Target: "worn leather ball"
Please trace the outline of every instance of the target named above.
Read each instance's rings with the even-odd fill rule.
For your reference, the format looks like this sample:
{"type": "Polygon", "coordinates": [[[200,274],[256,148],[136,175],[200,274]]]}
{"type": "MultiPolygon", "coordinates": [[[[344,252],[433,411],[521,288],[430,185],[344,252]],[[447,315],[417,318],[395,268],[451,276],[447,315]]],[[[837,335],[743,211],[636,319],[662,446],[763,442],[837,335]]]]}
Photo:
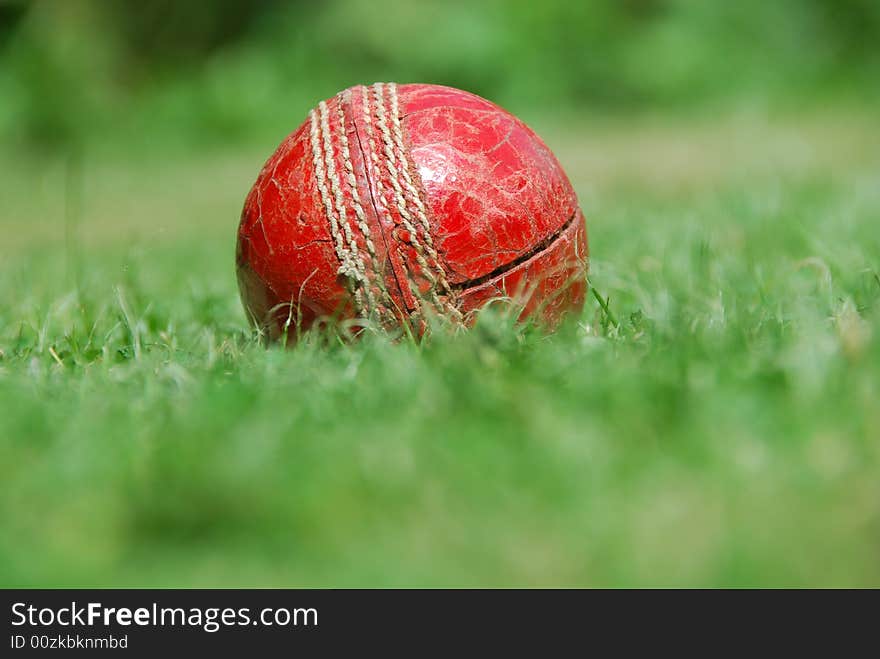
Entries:
{"type": "Polygon", "coordinates": [[[585,297],[588,249],[585,222],[574,191],[559,162],[539,137],[520,120],[492,103],[468,92],[436,85],[379,83],[352,87],[319,104],[266,162],[245,202],[238,233],[236,264],[242,300],[250,320],[272,337],[328,319],[351,320],[350,326],[381,325],[400,328],[407,325],[421,334],[429,316],[441,316],[467,324],[488,301],[504,297],[521,307],[520,318],[532,317],[553,329],[565,314],[580,311],[585,297]]]}

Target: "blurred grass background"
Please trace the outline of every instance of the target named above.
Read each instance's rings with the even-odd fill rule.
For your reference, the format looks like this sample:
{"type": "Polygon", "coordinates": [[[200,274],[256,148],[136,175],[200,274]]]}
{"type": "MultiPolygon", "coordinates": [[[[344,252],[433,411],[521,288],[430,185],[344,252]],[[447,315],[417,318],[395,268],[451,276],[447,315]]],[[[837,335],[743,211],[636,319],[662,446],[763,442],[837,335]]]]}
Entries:
{"type": "Polygon", "coordinates": [[[449,585],[880,585],[880,312],[880,86],[880,4],[869,0],[501,2],[143,0],[0,0],[0,413],[0,585],[320,586],[449,585]],[[589,220],[594,288],[610,300],[613,322],[592,299],[582,316],[551,338],[513,325],[502,311],[485,314],[474,331],[415,345],[372,335],[351,346],[314,335],[292,350],[263,349],[250,333],[239,305],[231,260],[240,206],[264,159],[317,101],[347,86],[376,80],[419,81],[460,86],[500,103],[537,128],[568,170],[589,220]]]}
{"type": "Polygon", "coordinates": [[[880,64],[876,43],[880,28],[880,7],[872,0],[744,0],[734,3],[681,0],[602,0],[586,2],[510,0],[330,1],[147,0],[135,7],[113,0],[3,1],[0,16],[0,40],[3,50],[0,129],[4,142],[118,141],[120,133],[137,146],[173,141],[187,146],[273,137],[284,133],[314,101],[366,80],[430,81],[470,89],[525,114],[602,112],[613,113],[746,106],[818,104],[843,97],[875,103],[880,64]]]}

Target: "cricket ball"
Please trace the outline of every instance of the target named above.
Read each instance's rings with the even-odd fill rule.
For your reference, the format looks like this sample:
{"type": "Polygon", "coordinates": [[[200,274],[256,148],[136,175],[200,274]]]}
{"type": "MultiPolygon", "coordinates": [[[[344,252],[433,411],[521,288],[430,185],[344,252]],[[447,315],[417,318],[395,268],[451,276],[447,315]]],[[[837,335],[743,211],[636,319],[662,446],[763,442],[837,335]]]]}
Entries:
{"type": "Polygon", "coordinates": [[[566,314],[579,311],[584,303],[588,252],[585,220],[569,180],[552,152],[525,123],[487,100],[461,90],[437,85],[379,83],[349,88],[318,104],[300,127],[287,137],[265,164],[245,202],[238,233],[236,264],[242,302],[251,321],[273,338],[293,329],[304,329],[324,319],[348,320],[354,328],[371,322],[391,328],[408,325],[420,335],[430,314],[467,324],[484,304],[499,298],[515,301],[522,319],[530,316],[552,330],[566,314]]]}

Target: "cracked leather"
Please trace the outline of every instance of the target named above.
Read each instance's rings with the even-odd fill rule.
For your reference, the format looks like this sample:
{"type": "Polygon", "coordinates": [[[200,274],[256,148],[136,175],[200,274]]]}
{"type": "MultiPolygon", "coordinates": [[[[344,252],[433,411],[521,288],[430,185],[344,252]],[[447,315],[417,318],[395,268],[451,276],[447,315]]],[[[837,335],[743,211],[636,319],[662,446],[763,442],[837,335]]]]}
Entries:
{"type": "MultiPolygon", "coordinates": [[[[440,264],[451,289],[444,297],[468,319],[489,300],[501,297],[516,298],[523,307],[522,318],[534,314],[551,329],[567,313],[580,311],[585,297],[588,253],[585,221],[574,191],[559,162],[540,138],[520,120],[487,100],[466,92],[442,86],[414,84],[397,86],[400,122],[414,183],[424,205],[440,264]]],[[[283,141],[264,166],[246,200],[239,228],[236,258],[241,297],[250,319],[277,337],[285,323],[306,328],[323,316],[354,317],[357,313],[345,278],[338,273],[340,262],[316,178],[307,121],[283,141]]],[[[342,110],[341,124],[329,132],[336,172],[344,171],[339,138],[343,128],[348,139],[351,169],[380,272],[366,258],[366,238],[356,225],[353,209],[354,190],[341,184],[341,196],[358,250],[373,279],[371,285],[378,294],[383,286],[394,315],[401,321],[411,318],[431,284],[419,266],[413,242],[394,203],[393,184],[380,143],[370,135],[377,130],[375,110],[359,86],[326,101],[331,118],[342,110]]]]}

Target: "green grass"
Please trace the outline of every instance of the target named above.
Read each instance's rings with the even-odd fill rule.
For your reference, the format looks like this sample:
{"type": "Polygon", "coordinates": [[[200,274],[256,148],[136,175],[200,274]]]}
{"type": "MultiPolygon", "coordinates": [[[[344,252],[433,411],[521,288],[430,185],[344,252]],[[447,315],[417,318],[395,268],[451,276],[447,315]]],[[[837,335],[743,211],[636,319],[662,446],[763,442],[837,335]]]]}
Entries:
{"type": "Polygon", "coordinates": [[[232,262],[234,228],[243,197],[271,144],[256,145],[251,152],[188,154],[158,147],[153,154],[87,151],[80,171],[48,156],[4,161],[0,301],[0,586],[553,586],[880,586],[880,138],[870,114],[840,112],[803,118],[734,117],[708,122],[642,121],[637,125],[539,126],[568,167],[588,217],[594,285],[612,316],[591,296],[583,315],[552,337],[514,326],[502,311],[487,312],[470,333],[436,335],[421,346],[372,334],[351,345],[312,335],[292,349],[263,349],[247,328],[237,297],[232,262]]]}

